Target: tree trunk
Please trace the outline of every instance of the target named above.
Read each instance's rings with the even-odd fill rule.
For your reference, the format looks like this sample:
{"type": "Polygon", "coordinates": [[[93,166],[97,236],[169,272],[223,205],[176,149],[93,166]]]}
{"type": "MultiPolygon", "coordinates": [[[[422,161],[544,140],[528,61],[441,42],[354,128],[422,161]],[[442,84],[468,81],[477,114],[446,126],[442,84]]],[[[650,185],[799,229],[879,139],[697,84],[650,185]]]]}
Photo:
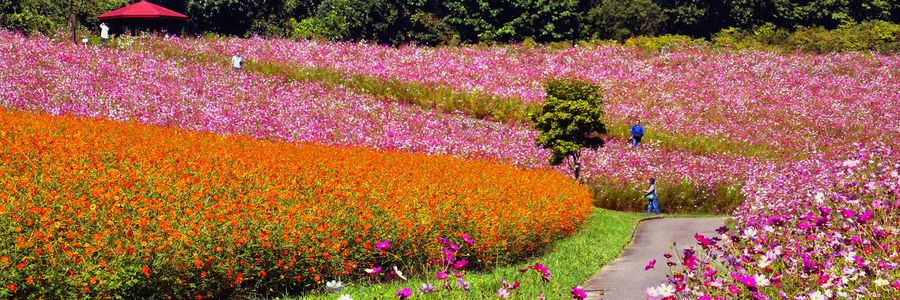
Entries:
{"type": "Polygon", "coordinates": [[[572,156],[573,158],[573,162],[574,168],[573,166],[574,171],[574,175],[575,179],[580,181],[580,172],[581,170],[580,155],[581,154],[577,153],[572,156]]]}

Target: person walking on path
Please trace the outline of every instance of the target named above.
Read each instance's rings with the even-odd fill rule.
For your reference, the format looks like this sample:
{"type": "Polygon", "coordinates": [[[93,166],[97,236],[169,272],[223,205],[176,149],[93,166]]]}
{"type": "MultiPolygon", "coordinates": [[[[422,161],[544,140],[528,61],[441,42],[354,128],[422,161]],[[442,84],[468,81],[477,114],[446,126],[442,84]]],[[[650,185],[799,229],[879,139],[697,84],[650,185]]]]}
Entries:
{"type": "Polygon", "coordinates": [[[104,22],[100,24],[100,27],[101,31],[100,36],[101,38],[103,43],[103,47],[108,47],[109,39],[109,28],[104,22]]]}
{"type": "Polygon", "coordinates": [[[237,55],[232,56],[232,60],[233,68],[238,70],[242,69],[243,61],[241,57],[237,55]]]}
{"type": "Polygon", "coordinates": [[[630,132],[632,143],[634,147],[640,146],[642,138],[643,138],[644,134],[644,129],[641,124],[640,120],[637,120],[635,126],[634,124],[631,128],[631,132],[630,132]]]}
{"type": "Polygon", "coordinates": [[[659,206],[657,190],[655,183],[655,178],[650,178],[650,186],[646,193],[646,197],[648,200],[647,213],[648,217],[652,211],[655,211],[656,215],[660,215],[660,211],[659,206]]]}

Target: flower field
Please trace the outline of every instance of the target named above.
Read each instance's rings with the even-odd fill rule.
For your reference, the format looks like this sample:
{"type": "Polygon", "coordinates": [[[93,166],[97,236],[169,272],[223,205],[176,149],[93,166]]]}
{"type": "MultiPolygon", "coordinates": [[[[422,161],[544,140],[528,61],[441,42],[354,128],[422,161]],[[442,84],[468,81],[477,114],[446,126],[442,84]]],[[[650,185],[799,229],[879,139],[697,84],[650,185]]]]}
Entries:
{"type": "MultiPolygon", "coordinates": [[[[126,50],[80,46],[0,31],[0,231],[0,296],[63,298],[145,297],[212,298],[298,294],[321,290],[327,280],[341,279],[366,283],[432,273],[436,257],[442,268],[437,279],[469,291],[462,269],[483,270],[530,259],[580,228],[593,206],[632,211],[645,206],[642,189],[650,176],[659,180],[664,212],[732,213],[736,222],[716,237],[695,236],[704,251],[678,250],[669,254],[675,267],[667,285],[647,289],[648,297],[664,299],[811,299],[900,298],[899,235],[900,167],[900,55],[870,53],[802,54],[687,48],[655,53],[614,45],[592,45],[561,49],[517,45],[461,48],[389,47],[347,43],[252,39],[149,38],[126,50]],[[324,76],[302,80],[268,70],[232,70],[217,59],[239,53],[253,63],[300,70],[321,70],[365,77],[365,84],[385,83],[387,91],[408,84],[440,98],[444,90],[473,96],[462,101],[502,97],[520,106],[519,114],[543,100],[542,81],[554,78],[578,78],[602,85],[611,129],[619,131],[635,118],[642,118],[649,132],[668,135],[635,148],[614,133],[604,147],[582,153],[584,186],[570,179],[568,168],[547,166],[549,152],[534,145],[536,133],[529,124],[398,99],[324,76]],[[741,147],[779,150],[782,156],[747,156],[741,147]],[[715,143],[709,152],[690,144],[715,143]]],[[[549,281],[550,271],[537,262],[530,269],[549,281]]],[[[507,297],[514,288],[504,282],[496,296],[507,297]]],[[[415,297],[415,292],[404,287],[397,297],[415,297]]],[[[574,287],[573,298],[586,292],[574,287]]]]}
{"type": "Polygon", "coordinates": [[[353,74],[449,88],[465,93],[479,93],[518,99],[526,103],[538,103],[543,100],[542,81],[551,78],[579,78],[603,85],[610,102],[606,108],[611,121],[623,124],[639,117],[658,130],[689,136],[701,136],[793,150],[792,154],[831,150],[844,150],[841,145],[874,140],[900,141],[900,88],[900,56],[860,53],[815,55],[809,54],[782,54],[749,50],[733,52],[699,48],[682,49],[663,53],[644,53],[635,49],[617,46],[593,45],[556,50],[540,47],[511,46],[474,48],[385,47],[351,43],[324,43],[300,41],[259,39],[168,39],[161,42],[189,52],[226,56],[241,54],[252,60],[304,68],[335,69],[353,74]]]}
{"type": "Polygon", "coordinates": [[[0,295],[41,295],[52,298],[144,297],[169,295],[177,298],[216,297],[252,293],[267,294],[304,291],[320,286],[325,278],[353,278],[372,266],[395,264],[412,271],[441,250],[432,246],[439,236],[458,241],[463,234],[476,246],[456,256],[468,259],[470,266],[488,267],[533,254],[552,241],[572,234],[592,209],[588,189],[550,170],[523,171],[504,164],[404,153],[263,141],[242,137],[227,137],[128,123],[4,112],[0,113],[0,226],[5,237],[0,241],[0,295]],[[387,240],[395,257],[379,256],[375,246],[387,240]]]}
{"type": "Polygon", "coordinates": [[[900,231],[898,216],[900,205],[900,160],[896,152],[882,146],[860,148],[842,161],[814,159],[771,170],[752,179],[744,188],[749,200],[733,213],[738,223],[736,232],[721,228],[722,237],[695,236],[705,251],[698,253],[687,249],[673,257],[680,271],[670,276],[670,285],[648,289],[651,300],[672,297],[679,299],[779,299],[895,299],[900,297],[900,242],[896,238],[900,231]]]}
{"type": "MultiPolygon", "coordinates": [[[[209,63],[186,60],[169,60],[144,51],[116,51],[58,43],[6,33],[0,35],[4,42],[0,47],[0,104],[8,109],[139,122],[152,125],[175,126],[191,130],[243,135],[267,139],[341,146],[360,146],[466,158],[494,159],[528,168],[545,167],[549,154],[532,143],[537,132],[524,125],[484,121],[381,100],[310,82],[286,82],[276,76],[265,76],[249,72],[234,72],[209,63]]],[[[669,150],[650,144],[639,150],[627,146],[625,140],[611,140],[603,149],[585,154],[585,176],[591,181],[613,181],[632,190],[652,175],[662,181],[711,188],[734,185],[760,163],[759,159],[700,154],[669,150]]],[[[673,206],[677,210],[692,210],[691,206],[673,206]]],[[[617,207],[631,209],[640,202],[617,207]]],[[[726,207],[710,208],[722,212],[726,207]]]]}

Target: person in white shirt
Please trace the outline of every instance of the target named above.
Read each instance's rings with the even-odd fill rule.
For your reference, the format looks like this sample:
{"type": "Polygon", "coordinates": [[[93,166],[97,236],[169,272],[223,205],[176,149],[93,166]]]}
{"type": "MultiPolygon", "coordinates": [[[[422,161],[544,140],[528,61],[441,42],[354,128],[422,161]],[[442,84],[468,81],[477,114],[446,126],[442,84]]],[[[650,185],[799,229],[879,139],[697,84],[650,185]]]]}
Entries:
{"type": "Polygon", "coordinates": [[[240,56],[234,55],[232,58],[232,63],[234,68],[237,69],[242,69],[243,60],[242,59],[240,56]]]}
{"type": "Polygon", "coordinates": [[[655,178],[650,178],[650,186],[646,193],[646,196],[649,202],[647,208],[647,215],[649,216],[654,210],[657,215],[661,214],[660,213],[657,190],[655,183],[655,178]]]}
{"type": "Polygon", "coordinates": [[[108,47],[109,37],[109,28],[104,22],[100,24],[101,33],[100,36],[103,42],[103,47],[108,47]]]}

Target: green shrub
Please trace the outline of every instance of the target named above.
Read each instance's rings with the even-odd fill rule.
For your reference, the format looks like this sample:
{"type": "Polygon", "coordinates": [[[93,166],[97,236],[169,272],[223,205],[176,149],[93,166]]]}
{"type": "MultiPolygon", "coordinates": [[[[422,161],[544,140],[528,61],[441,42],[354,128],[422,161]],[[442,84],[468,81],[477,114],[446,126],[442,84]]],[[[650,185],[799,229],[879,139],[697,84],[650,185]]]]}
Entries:
{"type": "MultiPolygon", "coordinates": [[[[735,185],[725,185],[713,187],[702,187],[689,182],[680,182],[670,183],[657,181],[660,208],[663,213],[697,213],[726,214],[732,211],[745,200],[740,187],[735,185]]],[[[646,187],[637,183],[629,183],[613,180],[601,180],[593,183],[591,190],[594,198],[594,205],[601,208],[625,211],[646,211],[647,201],[645,194],[646,187]]]]}
{"type": "Polygon", "coordinates": [[[777,28],[770,23],[761,26],[752,31],[730,28],[725,29],[716,34],[714,38],[715,45],[728,48],[739,49],[753,48],[758,49],[779,49],[785,51],[832,52],[855,51],[879,51],[884,52],[900,50],[900,24],[891,23],[885,21],[876,20],[859,23],[849,22],[844,24],[833,30],[829,30],[822,27],[799,27],[793,33],[781,28],[777,28]]]}
{"type": "Polygon", "coordinates": [[[639,35],[653,35],[661,32],[667,17],[663,9],[655,2],[651,0],[618,0],[614,1],[602,1],[588,12],[583,21],[587,32],[592,32],[594,38],[601,38],[622,40],[639,35]]]}
{"type": "Polygon", "coordinates": [[[57,28],[57,24],[51,19],[41,14],[35,13],[28,9],[26,9],[19,13],[0,14],[0,26],[14,30],[21,31],[27,34],[30,34],[39,32],[45,34],[52,34],[57,28]]]}
{"type": "Polygon", "coordinates": [[[624,41],[625,46],[638,48],[653,52],[663,50],[674,50],[689,47],[705,46],[709,44],[705,40],[692,38],[688,36],[680,35],[670,35],[654,36],[639,36],[630,38],[624,41]]]}

